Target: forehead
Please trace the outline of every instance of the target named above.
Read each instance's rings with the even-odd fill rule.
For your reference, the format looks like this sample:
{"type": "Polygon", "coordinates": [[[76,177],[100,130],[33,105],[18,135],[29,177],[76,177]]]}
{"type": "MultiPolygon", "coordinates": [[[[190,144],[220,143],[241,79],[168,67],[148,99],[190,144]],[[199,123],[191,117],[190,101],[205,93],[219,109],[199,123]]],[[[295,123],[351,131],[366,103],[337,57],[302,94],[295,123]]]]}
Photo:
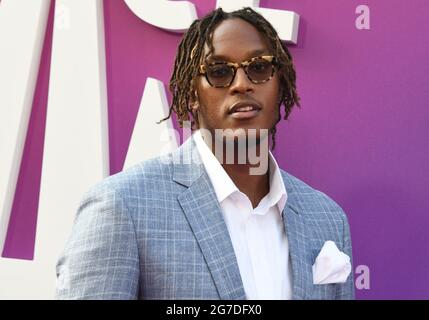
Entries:
{"type": "MultiPolygon", "coordinates": [[[[219,58],[234,62],[238,62],[253,57],[253,56],[269,52],[269,46],[268,41],[265,36],[258,31],[252,24],[238,18],[223,20],[214,30],[212,39],[212,43],[214,50],[209,57],[212,58],[219,58]]],[[[209,52],[208,45],[205,48],[205,53],[209,52]]]]}

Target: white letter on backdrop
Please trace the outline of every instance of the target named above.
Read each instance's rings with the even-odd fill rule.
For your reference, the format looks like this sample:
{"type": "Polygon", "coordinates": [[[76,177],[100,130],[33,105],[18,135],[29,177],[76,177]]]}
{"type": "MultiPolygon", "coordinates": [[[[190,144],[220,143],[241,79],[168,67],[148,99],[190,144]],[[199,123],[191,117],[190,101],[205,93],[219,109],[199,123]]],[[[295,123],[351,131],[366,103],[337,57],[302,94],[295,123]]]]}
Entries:
{"type": "MultiPolygon", "coordinates": [[[[177,32],[183,32],[187,30],[190,25],[197,17],[195,7],[193,4],[187,1],[171,1],[161,0],[157,1],[145,0],[125,0],[129,8],[139,17],[146,22],[159,28],[177,32]]],[[[221,7],[226,11],[231,11],[248,6],[261,14],[269,21],[273,24],[282,40],[296,44],[297,42],[299,22],[299,15],[293,12],[289,11],[275,9],[263,8],[259,7],[259,0],[217,0],[216,8],[221,7]]]]}
{"type": "Polygon", "coordinates": [[[128,6],[139,18],[148,23],[159,28],[175,32],[184,32],[197,17],[195,6],[190,2],[186,1],[148,0],[124,0],[128,6]]]}
{"type": "MultiPolygon", "coordinates": [[[[58,258],[70,233],[78,204],[83,194],[89,187],[109,174],[107,116],[107,101],[105,67],[104,25],[102,0],[56,0],[56,13],[53,40],[51,70],[41,186],[34,261],[22,261],[9,259],[8,263],[0,263],[0,298],[15,299],[49,299],[54,297],[56,278],[55,266],[58,258]],[[69,14],[69,27],[56,24],[58,15],[69,14]]],[[[24,12],[28,12],[29,1],[25,1],[25,5],[21,5],[20,9],[24,12]]]]}
{"type": "Polygon", "coordinates": [[[278,9],[260,8],[259,6],[260,0],[241,0],[237,1],[225,0],[217,0],[216,8],[222,7],[223,10],[228,12],[243,8],[244,7],[251,7],[257,12],[264,16],[274,27],[277,31],[281,40],[282,40],[296,44],[298,35],[299,23],[299,15],[291,11],[280,10],[278,9]]]}
{"type": "Polygon", "coordinates": [[[0,5],[0,156],[0,258],[2,253],[14,197],[31,111],[43,46],[50,4],[50,0],[3,0],[0,5]]]}
{"type": "Polygon", "coordinates": [[[124,169],[125,169],[144,160],[172,151],[178,147],[178,140],[173,127],[171,118],[158,124],[156,123],[167,116],[169,112],[168,102],[166,97],[164,85],[161,81],[151,78],[147,78],[146,83],[132,135],[127,154],[124,169]]]}

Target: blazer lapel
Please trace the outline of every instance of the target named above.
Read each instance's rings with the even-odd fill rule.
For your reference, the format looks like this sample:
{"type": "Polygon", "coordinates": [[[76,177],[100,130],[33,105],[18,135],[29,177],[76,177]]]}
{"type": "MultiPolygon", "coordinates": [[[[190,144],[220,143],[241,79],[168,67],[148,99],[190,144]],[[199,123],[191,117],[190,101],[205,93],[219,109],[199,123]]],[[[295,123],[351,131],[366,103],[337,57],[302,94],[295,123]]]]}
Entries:
{"type": "Polygon", "coordinates": [[[204,256],[221,299],[225,300],[242,299],[246,299],[245,293],[232,243],[230,238],[226,224],[224,221],[219,204],[208,176],[203,167],[192,138],[190,138],[173,154],[174,166],[173,179],[177,182],[189,187],[178,196],[178,200],[190,225],[204,256]]]}
{"type": "Polygon", "coordinates": [[[288,199],[282,214],[289,245],[289,249],[293,276],[293,299],[299,300],[304,299],[311,299],[314,288],[312,274],[312,249],[311,245],[313,237],[313,229],[310,224],[306,221],[303,207],[300,202],[299,194],[293,187],[293,183],[283,172],[283,178],[288,195],[288,199]]]}
{"type": "MultiPolygon", "coordinates": [[[[237,261],[227,227],[224,221],[219,204],[208,176],[205,170],[193,139],[189,138],[186,142],[173,153],[173,180],[187,187],[178,197],[179,202],[202,251],[221,299],[227,300],[238,299],[246,299],[237,261]]],[[[313,290],[312,267],[313,261],[311,244],[314,237],[313,228],[306,220],[304,207],[298,190],[294,187],[294,183],[287,173],[281,170],[288,196],[286,205],[282,213],[285,229],[288,238],[293,277],[293,299],[311,299],[313,290]]]]}

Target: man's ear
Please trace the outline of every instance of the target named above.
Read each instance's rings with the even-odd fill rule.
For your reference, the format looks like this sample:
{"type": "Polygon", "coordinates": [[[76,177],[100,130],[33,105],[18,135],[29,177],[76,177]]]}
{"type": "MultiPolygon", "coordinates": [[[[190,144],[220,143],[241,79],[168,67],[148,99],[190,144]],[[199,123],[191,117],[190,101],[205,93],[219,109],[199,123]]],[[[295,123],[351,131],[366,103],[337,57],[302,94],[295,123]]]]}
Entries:
{"type": "Polygon", "coordinates": [[[194,95],[193,93],[191,104],[191,108],[194,112],[198,110],[199,106],[199,100],[197,90],[194,90],[194,95]]]}
{"type": "Polygon", "coordinates": [[[192,94],[190,96],[190,103],[188,107],[188,111],[189,111],[193,114],[194,118],[197,118],[198,116],[199,104],[199,102],[197,90],[194,90],[192,94]]]}
{"type": "Polygon", "coordinates": [[[195,90],[190,107],[190,110],[193,116],[193,120],[194,124],[193,125],[194,129],[198,129],[199,127],[199,121],[198,117],[199,105],[198,96],[196,90],[195,90]]]}

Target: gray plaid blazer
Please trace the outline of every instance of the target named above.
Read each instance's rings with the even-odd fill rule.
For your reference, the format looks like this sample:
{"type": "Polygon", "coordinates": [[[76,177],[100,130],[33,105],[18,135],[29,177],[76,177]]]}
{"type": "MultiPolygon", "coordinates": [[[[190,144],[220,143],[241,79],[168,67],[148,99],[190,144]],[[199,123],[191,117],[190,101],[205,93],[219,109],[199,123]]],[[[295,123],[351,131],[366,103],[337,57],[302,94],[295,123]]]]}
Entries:
{"type": "MultiPolygon", "coordinates": [[[[190,138],[174,152],[145,161],[129,169],[105,179],[88,191],[79,207],[71,235],[57,264],[57,277],[56,298],[62,299],[246,299],[233,246],[213,188],[199,156],[194,140],[190,138]]],[[[348,221],[342,209],[325,194],[312,188],[295,177],[281,170],[288,196],[287,202],[282,214],[289,243],[293,280],[293,299],[354,299],[353,271],[345,284],[314,285],[312,279],[312,266],[325,241],[332,240],[343,251],[351,257],[352,251],[348,221]]]]}

